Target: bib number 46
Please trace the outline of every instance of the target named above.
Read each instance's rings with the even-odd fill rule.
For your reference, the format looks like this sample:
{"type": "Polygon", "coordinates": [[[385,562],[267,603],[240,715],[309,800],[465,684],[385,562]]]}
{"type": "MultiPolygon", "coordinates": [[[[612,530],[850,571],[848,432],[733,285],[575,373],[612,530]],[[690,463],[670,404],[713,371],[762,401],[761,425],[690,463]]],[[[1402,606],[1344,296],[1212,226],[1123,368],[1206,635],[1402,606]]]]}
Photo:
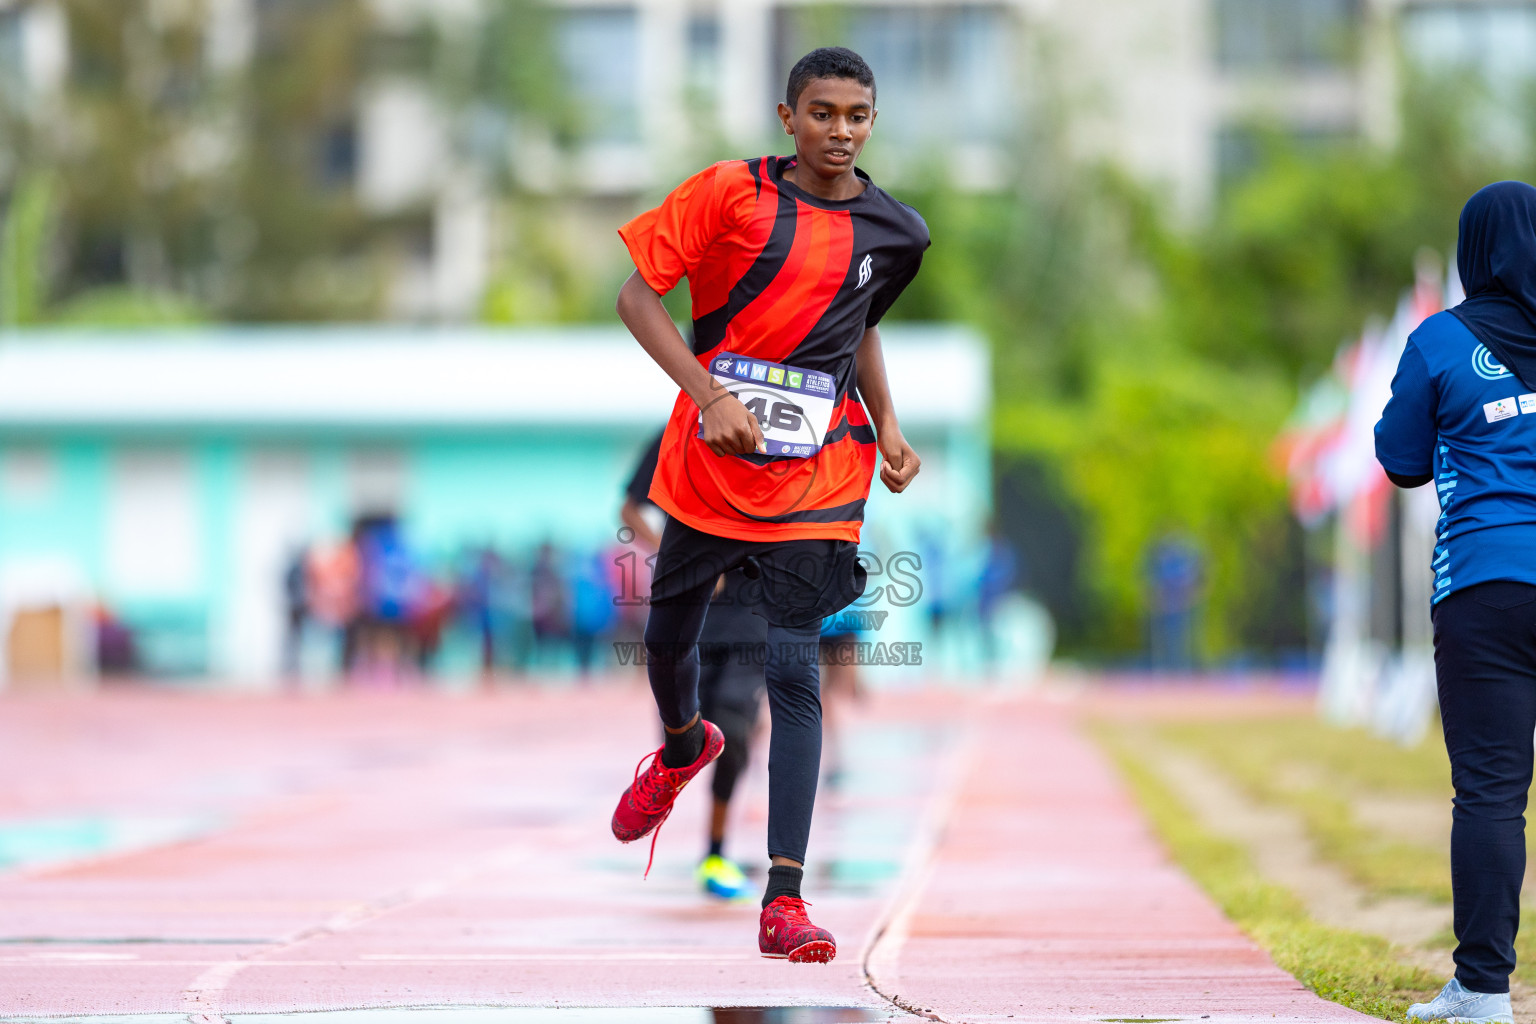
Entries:
{"type": "Polygon", "coordinates": [[[796,431],[802,427],[804,412],[800,407],[788,402],[774,402],[770,405],[765,397],[757,396],[744,403],[745,407],[754,414],[762,429],[772,428],[787,431],[796,431]]]}

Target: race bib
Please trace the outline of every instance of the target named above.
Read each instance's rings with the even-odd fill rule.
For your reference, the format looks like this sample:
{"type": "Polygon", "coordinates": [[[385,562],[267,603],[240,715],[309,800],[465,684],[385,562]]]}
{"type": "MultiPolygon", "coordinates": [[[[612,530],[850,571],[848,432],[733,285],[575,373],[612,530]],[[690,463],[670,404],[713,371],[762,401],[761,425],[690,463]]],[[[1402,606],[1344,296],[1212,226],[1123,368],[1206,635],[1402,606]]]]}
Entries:
{"type": "Polygon", "coordinates": [[[831,375],[725,352],[715,355],[710,364],[711,375],[742,403],[757,418],[769,455],[801,458],[813,456],[819,451],[830,424],[836,387],[835,380],[831,375]]]}

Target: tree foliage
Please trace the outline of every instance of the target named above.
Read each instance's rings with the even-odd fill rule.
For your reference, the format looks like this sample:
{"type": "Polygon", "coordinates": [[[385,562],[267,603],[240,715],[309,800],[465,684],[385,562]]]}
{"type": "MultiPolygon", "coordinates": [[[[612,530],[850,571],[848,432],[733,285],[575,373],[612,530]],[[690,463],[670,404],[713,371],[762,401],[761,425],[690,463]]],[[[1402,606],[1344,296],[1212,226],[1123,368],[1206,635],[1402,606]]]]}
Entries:
{"type": "Polygon", "coordinates": [[[1077,581],[1090,612],[1079,628],[1063,631],[1069,648],[1108,656],[1141,648],[1146,610],[1145,557],[1157,538],[1174,533],[1195,538],[1206,559],[1205,652],[1218,658],[1261,647],[1299,647],[1306,641],[1302,554],[1271,448],[1302,382],[1327,368],[1339,344],[1394,307],[1424,246],[1442,254],[1454,245],[1457,213],[1471,191],[1500,177],[1529,177],[1536,169],[1498,158],[1478,142],[1464,97],[1443,81],[1421,80],[1405,90],[1400,139],[1387,149],[1359,140],[1305,146],[1261,124],[1259,162],[1242,177],[1225,183],[1206,219],[1193,228],[1178,225],[1143,189],[1111,170],[1050,171],[1071,164],[1038,139],[1009,188],[990,195],[966,194],[938,185],[913,198],[930,224],[935,246],[896,315],[968,321],[992,342],[996,393],[994,439],[1003,472],[1017,458],[1045,465],[1085,525],[1086,545],[1077,581]]]}

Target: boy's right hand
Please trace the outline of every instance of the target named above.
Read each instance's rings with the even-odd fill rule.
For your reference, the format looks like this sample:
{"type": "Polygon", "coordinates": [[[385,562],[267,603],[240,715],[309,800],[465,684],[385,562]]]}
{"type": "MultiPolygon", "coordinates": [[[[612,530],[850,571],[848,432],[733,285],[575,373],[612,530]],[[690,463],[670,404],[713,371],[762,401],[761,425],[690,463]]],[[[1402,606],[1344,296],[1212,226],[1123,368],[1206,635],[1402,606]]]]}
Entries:
{"type": "Polygon", "coordinates": [[[733,395],[727,392],[711,400],[703,410],[701,438],[715,455],[722,456],[745,454],[751,452],[766,454],[767,449],[757,418],[733,395]]]}

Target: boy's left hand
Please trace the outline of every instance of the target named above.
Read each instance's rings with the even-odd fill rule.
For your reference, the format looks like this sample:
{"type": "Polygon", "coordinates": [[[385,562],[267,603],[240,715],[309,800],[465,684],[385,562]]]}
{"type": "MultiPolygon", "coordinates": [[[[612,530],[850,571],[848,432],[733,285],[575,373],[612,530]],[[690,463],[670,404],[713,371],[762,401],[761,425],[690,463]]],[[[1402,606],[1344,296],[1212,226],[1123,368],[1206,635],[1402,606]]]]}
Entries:
{"type": "Polygon", "coordinates": [[[920,470],[920,459],[898,429],[879,432],[878,446],[882,456],[879,479],[893,493],[901,493],[920,470]]]}

